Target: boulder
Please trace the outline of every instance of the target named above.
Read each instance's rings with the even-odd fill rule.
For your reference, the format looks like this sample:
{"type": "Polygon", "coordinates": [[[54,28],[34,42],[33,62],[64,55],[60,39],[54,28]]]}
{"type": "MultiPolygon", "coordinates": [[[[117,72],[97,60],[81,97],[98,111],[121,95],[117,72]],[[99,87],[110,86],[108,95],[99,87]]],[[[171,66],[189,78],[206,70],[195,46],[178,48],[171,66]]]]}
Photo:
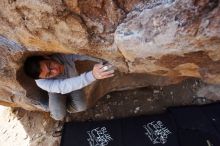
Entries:
{"type": "MultiPolygon", "coordinates": [[[[29,0],[1,0],[0,5],[0,49],[1,53],[0,58],[0,104],[10,106],[22,107],[29,110],[39,110],[48,111],[48,100],[47,93],[36,86],[34,81],[26,76],[22,69],[23,62],[29,56],[37,54],[46,55],[56,53],[81,54],[105,60],[113,64],[117,69],[115,77],[94,82],[93,84],[84,88],[91,107],[101,97],[109,92],[154,85],[157,86],[163,86],[177,83],[188,77],[192,77],[199,78],[208,83],[220,84],[220,7],[219,0],[187,0],[183,1],[179,0],[150,0],[146,1],[140,0],[55,0],[37,0],[33,1],[29,0]]],[[[91,69],[94,62],[80,62],[83,64],[79,70],[85,71],[91,69]]]]}

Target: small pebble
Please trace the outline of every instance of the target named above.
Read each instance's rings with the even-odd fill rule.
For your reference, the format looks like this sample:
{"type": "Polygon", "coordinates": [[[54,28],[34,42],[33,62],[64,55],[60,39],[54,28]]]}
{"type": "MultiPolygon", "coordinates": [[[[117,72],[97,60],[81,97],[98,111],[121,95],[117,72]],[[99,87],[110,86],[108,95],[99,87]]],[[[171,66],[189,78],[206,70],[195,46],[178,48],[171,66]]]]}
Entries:
{"type": "Polygon", "coordinates": [[[135,111],[136,110],[139,111],[140,109],[140,107],[136,107],[135,111]]]}
{"type": "Polygon", "coordinates": [[[28,137],[27,133],[26,136],[22,139],[26,140],[28,137]]]}
{"type": "Polygon", "coordinates": [[[106,98],[109,99],[112,97],[109,95],[107,95],[106,98]]]}
{"type": "Polygon", "coordinates": [[[134,111],[135,115],[140,109],[140,107],[136,107],[134,111]]]}
{"type": "Polygon", "coordinates": [[[159,90],[154,90],[153,92],[154,94],[158,94],[159,92],[159,90]]]}
{"type": "Polygon", "coordinates": [[[99,114],[95,114],[95,116],[96,118],[102,116],[99,114]]]}
{"type": "Polygon", "coordinates": [[[153,100],[151,98],[147,98],[147,101],[150,102],[153,100]]]}
{"type": "Polygon", "coordinates": [[[37,134],[36,133],[35,138],[38,138],[42,136],[42,134],[37,134]]]}
{"type": "Polygon", "coordinates": [[[134,103],[137,103],[139,101],[136,99],[135,98],[134,103]]]}

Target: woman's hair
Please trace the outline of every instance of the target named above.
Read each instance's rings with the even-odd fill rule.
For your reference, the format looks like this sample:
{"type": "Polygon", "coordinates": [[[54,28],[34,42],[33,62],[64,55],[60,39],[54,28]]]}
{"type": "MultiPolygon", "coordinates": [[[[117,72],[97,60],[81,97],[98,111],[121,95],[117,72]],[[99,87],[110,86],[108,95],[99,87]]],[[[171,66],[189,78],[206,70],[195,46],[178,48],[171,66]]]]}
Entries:
{"type": "Polygon", "coordinates": [[[40,68],[40,61],[47,60],[42,56],[31,56],[27,58],[24,63],[24,71],[26,74],[27,75],[32,78],[35,79],[39,79],[40,71],[41,71],[40,68]]]}

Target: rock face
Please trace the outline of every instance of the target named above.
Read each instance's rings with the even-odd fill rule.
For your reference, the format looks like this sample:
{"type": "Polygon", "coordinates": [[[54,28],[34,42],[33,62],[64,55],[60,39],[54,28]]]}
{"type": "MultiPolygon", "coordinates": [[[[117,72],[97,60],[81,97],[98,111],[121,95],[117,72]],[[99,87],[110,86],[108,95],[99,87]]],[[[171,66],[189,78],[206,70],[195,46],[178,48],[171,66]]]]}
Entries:
{"type": "Polygon", "coordinates": [[[219,69],[220,49],[219,51],[220,43],[220,33],[219,35],[220,27],[220,17],[219,1],[194,1],[189,0],[185,1],[168,1],[163,5],[163,1],[155,7],[152,8],[152,4],[145,4],[141,10],[129,13],[123,23],[118,26],[115,35],[115,43],[127,62],[129,71],[132,72],[146,72],[158,75],[167,76],[191,76],[201,78],[208,82],[219,83],[219,75],[220,71],[219,69]]]}
{"type": "Polygon", "coordinates": [[[210,83],[220,83],[220,7],[219,0],[187,0],[183,1],[179,0],[150,0],[146,1],[138,0],[53,0],[2,0],[0,3],[0,49],[2,53],[0,57],[0,104],[11,106],[18,106],[32,110],[42,110],[47,111],[47,94],[43,91],[36,87],[34,81],[25,76],[22,70],[22,64],[26,57],[35,54],[51,54],[56,52],[83,54],[106,60],[115,65],[118,69],[116,76],[112,79],[108,79],[96,82],[90,86],[86,87],[85,91],[91,104],[100,97],[109,92],[113,91],[133,88],[151,85],[164,85],[173,84],[187,77],[196,77],[210,83]]]}

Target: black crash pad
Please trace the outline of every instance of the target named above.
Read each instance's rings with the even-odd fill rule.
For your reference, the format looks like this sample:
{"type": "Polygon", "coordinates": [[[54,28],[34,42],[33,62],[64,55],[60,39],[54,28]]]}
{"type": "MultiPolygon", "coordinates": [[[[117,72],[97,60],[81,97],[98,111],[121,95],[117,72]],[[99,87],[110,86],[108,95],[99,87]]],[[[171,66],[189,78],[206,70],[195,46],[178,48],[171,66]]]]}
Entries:
{"type": "Polygon", "coordinates": [[[157,115],[135,117],[104,121],[81,122],[77,122],[65,123],[64,129],[62,135],[61,146],[220,146],[220,103],[211,104],[202,106],[195,106],[175,107],[169,108],[165,113],[157,115]]]}

